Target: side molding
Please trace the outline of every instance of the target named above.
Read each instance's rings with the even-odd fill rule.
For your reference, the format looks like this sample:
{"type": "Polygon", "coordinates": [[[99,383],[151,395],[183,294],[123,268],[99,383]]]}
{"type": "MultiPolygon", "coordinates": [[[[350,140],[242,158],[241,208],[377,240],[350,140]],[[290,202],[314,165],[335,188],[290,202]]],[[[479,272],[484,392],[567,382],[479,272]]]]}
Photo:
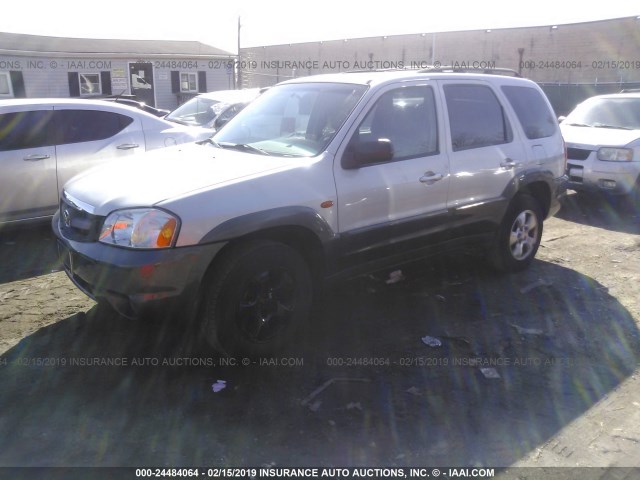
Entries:
{"type": "Polygon", "coordinates": [[[300,206],[292,206],[290,207],[281,207],[248,214],[227,220],[214,228],[203,237],[199,243],[203,244],[226,241],[249,234],[272,228],[296,226],[305,228],[316,234],[321,242],[325,244],[335,239],[335,234],[324,218],[311,208],[300,206]]]}

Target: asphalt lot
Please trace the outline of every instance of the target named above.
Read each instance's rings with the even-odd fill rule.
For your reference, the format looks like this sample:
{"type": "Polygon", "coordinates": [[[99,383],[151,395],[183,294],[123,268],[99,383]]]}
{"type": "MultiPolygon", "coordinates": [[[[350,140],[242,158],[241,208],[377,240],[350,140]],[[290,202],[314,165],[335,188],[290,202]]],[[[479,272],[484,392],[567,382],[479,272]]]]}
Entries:
{"type": "Polygon", "coordinates": [[[638,375],[640,310],[637,285],[640,278],[640,219],[632,214],[619,214],[607,202],[577,200],[573,196],[557,217],[546,222],[542,246],[532,268],[518,275],[499,275],[485,268],[481,257],[463,254],[400,267],[402,274],[365,276],[330,287],[319,304],[312,323],[291,354],[251,362],[189,350],[180,339],[180,321],[139,323],[126,320],[86,299],[58,270],[55,245],[47,227],[0,234],[0,399],[0,466],[245,466],[446,466],[640,467],[640,379],[638,375]]]}

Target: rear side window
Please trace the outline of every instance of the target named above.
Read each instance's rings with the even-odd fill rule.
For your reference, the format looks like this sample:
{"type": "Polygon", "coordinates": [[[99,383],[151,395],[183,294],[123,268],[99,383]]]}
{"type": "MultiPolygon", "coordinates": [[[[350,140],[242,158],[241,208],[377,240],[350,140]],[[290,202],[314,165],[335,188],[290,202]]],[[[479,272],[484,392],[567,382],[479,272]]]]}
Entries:
{"type": "Polygon", "coordinates": [[[0,114],[0,151],[6,151],[35,148],[39,148],[53,145],[54,141],[51,131],[51,122],[54,111],[48,110],[35,110],[37,111],[16,112],[0,114]]]}
{"type": "Polygon", "coordinates": [[[445,85],[444,89],[448,112],[452,139],[452,145],[453,151],[458,151],[512,142],[513,137],[511,128],[505,115],[502,107],[494,93],[489,87],[481,85],[445,85]]]}
{"type": "Polygon", "coordinates": [[[537,139],[552,136],[557,130],[557,122],[553,114],[539,91],[531,87],[509,86],[502,86],[503,91],[514,110],[528,139],[537,139]]]}
{"type": "Polygon", "coordinates": [[[55,112],[56,117],[56,126],[58,129],[58,144],[68,144],[101,140],[114,136],[120,132],[133,122],[133,118],[128,116],[110,112],[94,110],[60,110],[55,112]]]}

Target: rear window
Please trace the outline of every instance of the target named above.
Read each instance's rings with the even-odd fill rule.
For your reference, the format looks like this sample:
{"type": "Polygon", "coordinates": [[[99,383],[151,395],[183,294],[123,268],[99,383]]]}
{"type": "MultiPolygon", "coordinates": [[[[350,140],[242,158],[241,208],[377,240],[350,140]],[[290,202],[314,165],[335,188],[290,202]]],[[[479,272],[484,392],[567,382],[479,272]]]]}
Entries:
{"type": "Polygon", "coordinates": [[[528,139],[537,139],[551,136],[557,131],[557,120],[550,110],[541,93],[536,89],[530,87],[512,86],[502,86],[503,91],[514,110],[528,139]]]}

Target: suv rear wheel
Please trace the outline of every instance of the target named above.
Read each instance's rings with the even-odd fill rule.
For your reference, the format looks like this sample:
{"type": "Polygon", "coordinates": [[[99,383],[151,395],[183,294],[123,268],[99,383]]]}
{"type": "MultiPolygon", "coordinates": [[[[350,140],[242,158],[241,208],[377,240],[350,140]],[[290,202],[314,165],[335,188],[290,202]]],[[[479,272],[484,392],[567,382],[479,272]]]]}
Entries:
{"type": "Polygon", "coordinates": [[[543,217],[541,209],[537,201],[531,196],[527,194],[519,194],[512,202],[507,210],[499,230],[496,244],[491,253],[491,262],[498,270],[506,272],[516,272],[527,268],[533,260],[540,244],[543,227],[543,217]]]}
{"type": "Polygon", "coordinates": [[[280,350],[295,337],[295,332],[309,315],[312,296],[312,283],[309,268],[299,253],[285,244],[263,240],[238,245],[230,250],[216,267],[204,289],[202,320],[203,334],[208,344],[231,355],[257,356],[270,354],[280,350]]]}

